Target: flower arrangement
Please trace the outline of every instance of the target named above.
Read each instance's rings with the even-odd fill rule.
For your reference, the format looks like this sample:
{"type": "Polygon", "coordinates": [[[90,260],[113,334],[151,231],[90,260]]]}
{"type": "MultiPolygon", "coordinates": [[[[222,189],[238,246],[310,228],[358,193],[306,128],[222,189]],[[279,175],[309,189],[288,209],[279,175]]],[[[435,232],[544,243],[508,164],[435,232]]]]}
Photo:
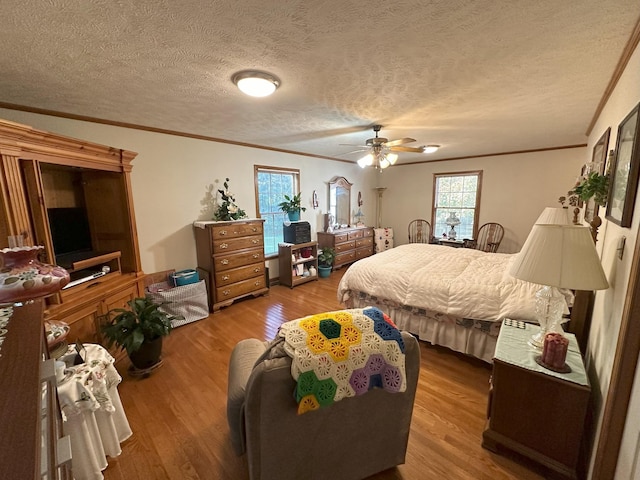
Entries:
{"type": "Polygon", "coordinates": [[[236,205],[234,196],[229,191],[229,185],[228,187],[229,178],[226,178],[225,182],[223,183],[224,189],[218,189],[222,199],[222,203],[218,207],[214,215],[214,220],[221,221],[239,220],[240,219],[247,218],[245,211],[241,209],[236,205]]]}

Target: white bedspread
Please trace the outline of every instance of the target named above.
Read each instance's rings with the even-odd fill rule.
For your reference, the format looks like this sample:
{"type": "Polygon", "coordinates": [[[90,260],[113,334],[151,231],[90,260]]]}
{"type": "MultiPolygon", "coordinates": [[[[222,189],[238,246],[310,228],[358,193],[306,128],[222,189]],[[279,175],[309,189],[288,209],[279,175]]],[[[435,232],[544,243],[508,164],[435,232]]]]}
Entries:
{"type": "Polygon", "coordinates": [[[479,320],[500,321],[504,318],[511,318],[535,321],[535,294],[542,286],[514,278],[507,272],[516,254],[486,253],[478,250],[427,244],[407,244],[360,260],[350,266],[343,276],[338,288],[338,300],[344,303],[349,298],[350,292],[363,292],[404,305],[423,308],[459,317],[479,320]]]}

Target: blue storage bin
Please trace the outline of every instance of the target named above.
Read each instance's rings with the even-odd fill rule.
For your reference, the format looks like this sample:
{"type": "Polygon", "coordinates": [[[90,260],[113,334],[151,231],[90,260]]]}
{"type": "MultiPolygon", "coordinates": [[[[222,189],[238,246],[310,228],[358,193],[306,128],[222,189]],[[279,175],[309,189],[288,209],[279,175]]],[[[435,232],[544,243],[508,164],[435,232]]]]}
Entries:
{"type": "Polygon", "coordinates": [[[199,282],[199,276],[196,270],[192,269],[185,269],[187,270],[178,271],[171,275],[171,281],[174,286],[182,286],[199,282]]]}

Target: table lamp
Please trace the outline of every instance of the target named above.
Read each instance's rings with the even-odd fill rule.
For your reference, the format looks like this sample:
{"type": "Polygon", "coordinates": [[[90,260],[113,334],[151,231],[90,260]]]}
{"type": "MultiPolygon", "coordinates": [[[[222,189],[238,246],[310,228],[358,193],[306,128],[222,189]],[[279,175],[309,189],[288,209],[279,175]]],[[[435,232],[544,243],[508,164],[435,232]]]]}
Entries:
{"type": "Polygon", "coordinates": [[[546,207],[540,215],[534,224],[546,224],[569,225],[573,224],[570,217],[569,209],[566,207],[546,207]]]}
{"type": "Polygon", "coordinates": [[[536,348],[542,348],[546,334],[559,329],[565,304],[564,297],[557,289],[562,288],[581,290],[598,290],[608,288],[608,283],[588,227],[564,224],[535,224],[520,252],[516,257],[509,271],[511,275],[522,280],[543,285],[536,295],[536,312],[540,326],[540,332],[531,337],[529,343],[536,348]]]}
{"type": "Polygon", "coordinates": [[[449,227],[450,225],[450,231],[448,233],[448,238],[452,240],[456,239],[457,234],[455,230],[455,226],[459,225],[461,222],[459,218],[457,217],[455,212],[451,212],[449,216],[445,221],[445,225],[446,223],[449,227]]]}

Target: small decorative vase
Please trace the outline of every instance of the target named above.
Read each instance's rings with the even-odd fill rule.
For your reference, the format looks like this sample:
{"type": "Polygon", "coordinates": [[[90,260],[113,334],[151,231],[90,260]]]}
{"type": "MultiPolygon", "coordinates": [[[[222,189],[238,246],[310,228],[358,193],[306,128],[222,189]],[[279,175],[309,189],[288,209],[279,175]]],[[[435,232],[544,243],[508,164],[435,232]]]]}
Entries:
{"type": "Polygon", "coordinates": [[[7,248],[0,250],[0,304],[19,302],[49,295],[58,291],[70,281],[69,273],[61,267],[40,262],[37,258],[38,253],[44,249],[43,245],[22,247],[7,248]]]}

